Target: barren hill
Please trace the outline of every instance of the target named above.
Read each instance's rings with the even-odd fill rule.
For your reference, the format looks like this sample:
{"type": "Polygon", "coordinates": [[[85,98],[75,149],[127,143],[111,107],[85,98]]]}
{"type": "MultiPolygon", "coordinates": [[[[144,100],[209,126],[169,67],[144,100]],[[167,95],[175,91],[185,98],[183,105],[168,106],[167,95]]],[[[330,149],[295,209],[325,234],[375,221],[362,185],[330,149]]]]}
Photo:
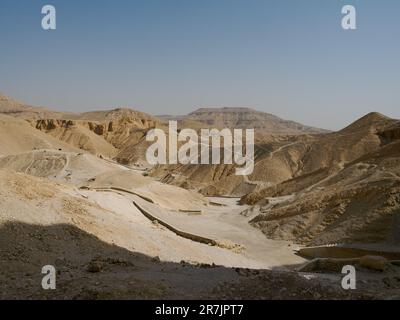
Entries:
{"type": "MultiPolygon", "coordinates": [[[[130,162],[143,162],[145,152],[141,146],[136,146],[143,138],[149,129],[164,126],[163,121],[145,113],[127,108],[120,108],[111,110],[87,112],[79,114],[58,112],[48,109],[29,106],[2,95],[0,98],[0,113],[17,118],[25,119],[35,128],[75,148],[89,152],[96,155],[101,155],[112,159],[121,153],[117,158],[125,163],[130,162]]],[[[11,123],[14,120],[8,119],[11,123]]]]}
{"type": "Polygon", "coordinates": [[[75,151],[79,150],[72,146],[44,133],[37,130],[24,120],[0,114],[0,156],[5,155],[20,153],[37,149],[60,149],[70,151],[75,151]]]}
{"type": "Polygon", "coordinates": [[[159,123],[159,119],[156,118],[148,114],[128,108],[117,108],[117,109],[98,111],[87,112],[73,115],[68,120],[87,120],[103,122],[106,121],[108,122],[119,121],[122,119],[128,119],[132,122],[135,122],[138,127],[145,128],[153,127],[159,123]]]}
{"type": "Polygon", "coordinates": [[[292,240],[310,245],[317,245],[333,243],[369,243],[396,246],[400,246],[400,200],[399,196],[400,192],[400,145],[398,141],[381,149],[350,164],[337,173],[328,176],[301,191],[288,189],[283,184],[279,191],[271,196],[285,195],[290,192],[288,200],[276,205],[268,204],[268,194],[264,194],[264,198],[260,200],[260,214],[252,220],[252,224],[261,229],[269,238],[292,240]]]}
{"type": "Polygon", "coordinates": [[[202,195],[180,188],[160,183],[150,178],[142,176],[140,173],[126,168],[114,162],[101,159],[90,154],[83,153],[65,152],[54,150],[36,150],[29,152],[22,153],[15,155],[10,155],[0,158],[0,169],[8,169],[38,177],[45,178],[62,183],[72,184],[78,187],[87,186],[94,188],[104,188],[115,187],[124,189],[139,195],[156,203],[163,207],[177,210],[185,208],[193,209],[208,203],[202,195]]]}
{"type": "MultiPolygon", "coordinates": [[[[203,127],[255,128],[260,133],[255,142],[255,166],[253,174],[247,177],[235,176],[235,165],[182,165],[139,168],[130,165],[143,162],[148,143],[145,138],[147,131],[155,127],[167,128],[165,122],[147,114],[130,109],[118,109],[77,114],[65,114],[25,105],[5,96],[0,96],[0,279],[0,297],[9,298],[75,298],[199,297],[236,298],[283,297],[288,293],[293,297],[313,298],[351,296],[354,292],[345,292],[340,288],[341,274],[314,275],[311,281],[293,270],[306,261],[294,253],[299,245],[322,245],[337,243],[399,249],[400,242],[400,122],[377,113],[368,114],[342,130],[328,133],[246,108],[201,109],[180,119],[179,127],[187,126],[196,130],[203,127]],[[56,265],[58,271],[56,292],[44,293],[40,288],[39,269],[46,264],[56,265]],[[223,197],[208,198],[203,195],[244,196],[241,200],[223,197]],[[303,290],[311,287],[318,295],[303,290]],[[271,293],[270,285],[277,289],[271,293]]],[[[364,288],[373,289],[373,297],[398,295],[398,272],[369,275],[355,294],[362,296],[364,288]],[[389,280],[392,290],[385,292],[389,280]]]]}
{"type": "Polygon", "coordinates": [[[212,127],[219,128],[255,129],[256,130],[277,134],[299,134],[322,133],[327,132],[326,130],[309,127],[292,121],[284,120],[272,114],[262,112],[249,108],[232,108],[226,107],[224,108],[201,108],[184,117],[185,120],[194,120],[212,127]]]}
{"type": "Polygon", "coordinates": [[[101,122],[107,122],[120,121],[121,119],[125,119],[133,123],[138,127],[143,128],[153,127],[158,124],[160,120],[148,114],[128,108],[119,108],[110,110],[96,111],[80,113],[61,112],[42,107],[32,106],[18,101],[12,98],[2,94],[0,94],[0,114],[6,114],[12,116],[29,120],[85,120],[101,122]]]}
{"type": "MultiPolygon", "coordinates": [[[[342,130],[322,136],[318,139],[306,143],[302,142],[289,145],[282,150],[278,151],[270,160],[278,161],[275,165],[282,170],[286,168],[286,173],[293,172],[292,176],[286,175],[287,179],[282,180],[277,182],[285,182],[275,187],[262,189],[258,188],[254,193],[250,193],[245,199],[250,203],[258,200],[265,193],[269,194],[272,192],[280,193],[280,188],[289,188],[294,191],[299,190],[318,181],[340,170],[347,164],[363,156],[379,150],[382,146],[392,141],[397,137],[399,121],[376,113],[370,113],[342,130]]],[[[255,173],[259,176],[263,174],[262,171],[269,172],[273,172],[276,170],[273,162],[261,160],[257,163],[255,173]]]]}
{"type": "Polygon", "coordinates": [[[139,159],[143,159],[145,152],[139,153],[140,147],[135,147],[151,128],[159,127],[163,125],[161,121],[147,114],[130,109],[115,109],[115,110],[92,112],[74,115],[67,118],[68,120],[44,119],[31,122],[36,128],[73,145],[94,154],[99,154],[112,158],[123,159],[124,163],[136,161],[131,158],[137,155],[139,159]],[[127,154],[125,159],[123,155],[119,157],[119,153],[126,154],[125,149],[131,150],[132,154],[127,154]]]}
{"type": "Polygon", "coordinates": [[[36,120],[31,122],[36,128],[50,135],[75,147],[89,152],[96,155],[100,155],[112,158],[119,152],[111,143],[107,141],[103,135],[105,125],[96,123],[80,121],[47,119],[46,120],[36,120]]]}
{"type": "MultiPolygon", "coordinates": [[[[395,246],[400,246],[400,146],[397,121],[375,113],[368,115],[336,134],[349,141],[336,141],[337,153],[342,152],[342,162],[335,166],[329,166],[300,176],[277,185],[252,192],[241,199],[243,203],[256,203],[260,214],[252,220],[252,224],[260,229],[269,237],[317,245],[333,243],[370,243],[395,246]],[[270,203],[270,198],[283,197],[281,203],[270,203]],[[357,158],[355,153],[349,154],[350,151],[359,152],[357,158]],[[364,139],[360,139],[360,133],[364,133],[364,139]],[[354,148],[350,148],[353,142],[354,148]]],[[[324,146],[320,145],[321,152],[324,146]]]]}
{"type": "MultiPolygon", "coordinates": [[[[355,160],[363,155],[376,150],[382,145],[381,131],[396,123],[398,121],[375,113],[370,113],[355,122],[349,126],[337,132],[331,133],[324,135],[312,142],[304,144],[302,143],[289,146],[284,150],[287,154],[295,152],[300,152],[300,159],[291,167],[294,173],[293,177],[313,172],[322,168],[331,168],[337,166],[341,166],[346,163],[355,160]]],[[[277,154],[282,155],[282,151],[277,154]]]]}
{"type": "Polygon", "coordinates": [[[60,112],[54,111],[46,108],[30,106],[2,94],[0,94],[0,113],[20,118],[27,119],[46,119],[50,118],[55,119],[61,118],[64,114],[60,112]]]}
{"type": "MultiPolygon", "coordinates": [[[[396,127],[399,121],[372,112],[344,129],[337,132],[317,135],[281,136],[271,136],[263,142],[257,141],[255,147],[255,165],[253,174],[245,178],[234,176],[234,165],[207,165],[201,166],[183,165],[155,168],[153,174],[160,177],[166,182],[182,186],[186,185],[200,189],[206,195],[243,195],[250,192],[249,198],[253,197],[253,191],[257,193],[272,186],[307,174],[311,182],[339,170],[346,164],[364,155],[377,150],[385,143],[385,135],[389,137],[397,134],[396,127]],[[314,175],[318,175],[315,179],[314,175]]],[[[302,188],[298,184],[296,188],[302,188]]]]}

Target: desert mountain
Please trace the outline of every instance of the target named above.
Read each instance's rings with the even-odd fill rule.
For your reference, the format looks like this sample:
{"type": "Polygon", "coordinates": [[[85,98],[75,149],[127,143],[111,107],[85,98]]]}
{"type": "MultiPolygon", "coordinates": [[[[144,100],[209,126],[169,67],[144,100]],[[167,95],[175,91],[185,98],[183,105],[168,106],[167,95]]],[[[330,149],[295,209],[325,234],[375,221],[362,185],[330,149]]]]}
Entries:
{"type": "Polygon", "coordinates": [[[62,117],[63,113],[40,107],[36,107],[25,104],[7,96],[0,94],[0,113],[20,118],[27,119],[57,119],[62,117]]]}
{"type": "MultiPolygon", "coordinates": [[[[131,166],[142,161],[148,145],[145,138],[147,131],[155,127],[165,128],[165,122],[146,114],[129,109],[121,109],[67,115],[27,106],[2,95],[0,107],[0,267],[0,297],[43,297],[43,292],[32,277],[45,264],[55,265],[60,272],[57,279],[58,297],[85,298],[136,297],[192,297],[194,288],[206,297],[245,297],[264,296],[277,297],[268,286],[273,285],[280,290],[283,282],[293,297],[304,297],[304,287],[314,286],[319,299],[329,292],[328,296],[338,297],[344,294],[340,286],[341,274],[334,281],[338,288],[332,291],[332,281],[315,275],[311,283],[296,272],[289,272],[305,262],[304,257],[295,254],[298,245],[324,245],[334,243],[345,243],[376,252],[391,250],[397,256],[400,243],[400,122],[372,112],[339,132],[323,133],[247,110],[219,110],[214,117],[204,110],[179,120],[180,124],[194,128],[227,126],[246,127],[254,122],[256,130],[265,131],[255,141],[255,171],[248,177],[235,176],[235,165],[192,165],[158,166],[151,169],[131,166]],[[237,199],[204,197],[204,195],[244,196],[238,204],[237,199]],[[216,281],[227,285],[216,288],[216,281]]],[[[384,281],[372,279],[367,287],[383,293],[388,280],[397,284],[391,290],[398,295],[398,283],[395,272],[384,281]]]]}
{"type": "MultiPolygon", "coordinates": [[[[400,243],[400,197],[400,126],[398,121],[374,113],[362,118],[340,132],[343,138],[351,139],[348,135],[356,136],[360,142],[353,140],[355,144],[355,151],[360,151],[358,159],[350,161],[344,161],[338,166],[321,168],[315,171],[284,182],[280,184],[253,192],[242,198],[243,203],[258,203],[252,212],[259,212],[250,223],[261,229],[268,237],[278,239],[289,239],[309,245],[320,245],[334,243],[368,243],[397,247],[400,243]],[[356,148],[366,143],[365,138],[372,144],[367,148],[356,148]],[[281,197],[281,202],[270,202],[271,198],[281,197]],[[360,138],[360,133],[364,133],[364,139],[360,138]]],[[[339,142],[337,152],[341,151],[344,144],[339,142]]],[[[342,160],[346,158],[342,154],[342,160]]]]}
{"type": "MultiPolygon", "coordinates": [[[[67,119],[46,119],[31,121],[32,125],[38,129],[84,150],[88,151],[93,154],[100,154],[107,157],[112,158],[116,157],[120,152],[139,143],[149,129],[163,125],[161,121],[147,114],[130,109],[113,109],[115,110],[98,111],[79,114],[69,115],[67,119]]],[[[124,156],[119,156],[118,160],[124,156]]],[[[125,163],[130,161],[125,159],[125,163]]],[[[127,158],[131,159],[128,154],[127,158]]]]}
{"type": "Polygon", "coordinates": [[[74,151],[79,150],[72,146],[40,131],[32,127],[29,123],[24,120],[1,114],[0,115],[0,156],[20,153],[30,151],[37,149],[60,149],[68,151],[74,151]]]}
{"type": "Polygon", "coordinates": [[[0,114],[3,114],[26,120],[35,128],[77,149],[89,152],[95,155],[99,155],[111,158],[116,157],[122,150],[122,155],[116,158],[124,162],[143,162],[144,153],[137,154],[136,149],[140,150],[140,145],[136,148],[135,145],[142,141],[147,131],[152,128],[163,126],[163,121],[145,113],[127,108],[120,108],[111,110],[97,111],[81,113],[63,113],[44,108],[30,106],[17,101],[4,95],[0,95],[0,114]]]}
{"type": "Polygon", "coordinates": [[[71,115],[68,119],[75,120],[86,120],[102,122],[106,121],[107,122],[119,121],[123,119],[129,120],[135,123],[138,127],[145,128],[154,127],[160,120],[148,114],[128,108],[118,108],[112,110],[94,111],[71,115]]]}
{"type": "MultiPolygon", "coordinates": [[[[292,240],[309,245],[321,245],[333,243],[366,243],[386,245],[396,247],[400,245],[400,230],[399,217],[400,207],[400,146],[399,142],[394,142],[346,166],[338,172],[329,175],[320,180],[314,180],[312,184],[300,191],[293,188],[290,181],[270,190],[270,194],[266,193],[259,201],[259,214],[250,223],[259,228],[270,238],[292,240]],[[269,196],[286,195],[281,203],[275,204],[269,203],[269,196]]],[[[301,185],[302,181],[301,176],[296,182],[301,185]]],[[[303,186],[310,184],[306,182],[303,186]]]]}
{"type": "MultiPolygon", "coordinates": [[[[163,181],[182,186],[189,186],[200,189],[202,193],[209,195],[235,195],[239,196],[248,193],[252,196],[251,189],[255,192],[295,178],[308,175],[310,181],[323,177],[339,170],[347,163],[353,161],[362,156],[379,149],[384,142],[384,131],[388,137],[395,135],[395,127],[398,121],[376,113],[366,115],[341,131],[319,135],[281,136],[271,136],[263,142],[257,142],[255,146],[255,165],[253,174],[244,178],[234,176],[234,166],[230,165],[186,166],[181,165],[155,168],[154,175],[161,177],[163,181]]],[[[296,188],[302,188],[298,184],[296,188]]]]}
{"type": "MultiPolygon", "coordinates": [[[[324,219],[324,209],[331,213],[331,206],[337,206],[336,199],[348,199],[348,206],[356,205],[355,198],[365,202],[370,193],[391,194],[397,190],[397,153],[400,122],[378,113],[371,113],[361,118],[338,132],[325,133],[267,114],[244,108],[225,108],[221,109],[201,109],[177,120],[187,124],[192,123],[194,128],[199,124],[209,127],[228,127],[245,128],[252,126],[257,130],[271,130],[275,134],[267,134],[255,144],[255,166],[253,174],[247,177],[235,176],[235,165],[189,165],[157,166],[151,171],[151,175],[160,178],[161,182],[199,191],[205,195],[230,195],[243,196],[241,203],[261,205],[260,214],[251,222],[270,237],[316,244],[345,239],[339,231],[333,233],[337,238],[329,235],[324,231],[336,221],[332,215],[324,219]],[[271,206],[267,200],[272,197],[289,197],[290,199],[277,206],[271,206]],[[298,221],[298,209],[312,221],[312,225],[298,221]],[[272,230],[279,219],[283,219],[285,226],[277,234],[272,230]],[[308,233],[301,232],[301,226],[306,227],[308,233]],[[292,221],[289,217],[297,217],[292,221]]],[[[165,127],[165,122],[144,113],[125,108],[67,115],[70,119],[40,119],[44,114],[42,109],[26,106],[2,95],[1,102],[1,112],[20,117],[28,116],[27,121],[1,115],[2,144],[0,154],[6,157],[1,158],[0,167],[14,170],[52,179],[70,173],[62,179],[76,183],[82,183],[99,174],[113,172],[109,166],[113,166],[84,153],[73,156],[67,152],[80,150],[114,159],[123,164],[143,164],[145,152],[149,144],[145,139],[147,130],[156,127],[165,127]],[[35,149],[62,149],[57,153],[35,151],[35,149]],[[78,172],[79,179],[72,172],[78,172]]],[[[390,198],[374,198],[381,208],[387,208],[380,202],[397,201],[390,198]]],[[[345,209],[340,209],[335,219],[341,219],[345,209]]],[[[351,242],[359,239],[349,231],[351,242]]],[[[112,184],[111,178],[119,173],[112,173],[106,182],[112,184]]],[[[387,242],[391,236],[387,233],[386,238],[381,240],[387,242]]],[[[162,183],[154,189],[163,190],[162,183]]],[[[168,191],[158,191],[165,195],[168,191]]],[[[348,218],[353,219],[351,211],[348,218]]],[[[98,182],[90,184],[99,186],[98,182]]],[[[346,205],[342,201],[341,208],[346,205]]]]}
{"type": "MultiPolygon", "coordinates": [[[[149,145],[145,140],[146,133],[149,129],[157,127],[167,128],[165,119],[171,120],[172,118],[159,119],[148,114],[127,108],[120,108],[111,110],[87,112],[78,114],[57,112],[49,109],[34,107],[26,105],[6,96],[1,96],[0,105],[0,113],[28,120],[32,126],[46,133],[79,149],[98,155],[114,158],[123,163],[130,163],[143,164],[145,159],[145,151],[149,145]]],[[[244,128],[250,126],[256,129],[256,143],[272,140],[270,132],[279,135],[283,133],[291,135],[298,133],[319,133],[323,131],[298,124],[294,122],[283,120],[272,115],[245,108],[223,108],[221,109],[201,109],[183,117],[178,117],[180,128],[186,127],[198,130],[202,128],[219,127],[244,128]]],[[[259,150],[264,149],[260,146],[259,150]]]]}
{"type": "Polygon", "coordinates": [[[119,151],[109,142],[102,135],[106,126],[105,124],[81,121],[54,119],[49,119],[45,120],[35,120],[30,122],[36,128],[50,135],[75,147],[89,152],[95,155],[101,155],[112,159],[119,151]]]}
{"type": "MultiPolygon", "coordinates": [[[[377,113],[370,113],[338,132],[327,134],[313,141],[297,143],[289,145],[276,153],[273,158],[279,159],[278,165],[281,170],[286,167],[287,174],[291,171],[295,173],[290,178],[277,182],[285,182],[277,186],[278,187],[291,185],[291,190],[299,190],[315,182],[343,169],[347,164],[367,154],[378,151],[381,147],[397,138],[399,121],[377,113]],[[295,159],[292,154],[299,154],[295,159]]],[[[273,172],[275,168],[270,165],[272,164],[265,162],[264,166],[260,160],[256,167],[263,166],[265,170],[273,172]]],[[[250,202],[257,199],[256,193],[264,193],[258,190],[253,194],[249,194],[248,197],[250,202]]],[[[271,190],[267,188],[264,190],[271,190]]]]}
{"type": "MultiPolygon", "coordinates": [[[[185,116],[181,116],[175,117],[178,120],[195,121],[207,126],[207,127],[220,128],[253,129],[267,133],[282,134],[311,134],[328,132],[326,130],[309,127],[292,121],[284,120],[271,114],[262,112],[249,108],[238,108],[227,107],[223,108],[201,108],[185,116]]],[[[173,116],[164,116],[165,119],[174,119],[173,116]]]]}

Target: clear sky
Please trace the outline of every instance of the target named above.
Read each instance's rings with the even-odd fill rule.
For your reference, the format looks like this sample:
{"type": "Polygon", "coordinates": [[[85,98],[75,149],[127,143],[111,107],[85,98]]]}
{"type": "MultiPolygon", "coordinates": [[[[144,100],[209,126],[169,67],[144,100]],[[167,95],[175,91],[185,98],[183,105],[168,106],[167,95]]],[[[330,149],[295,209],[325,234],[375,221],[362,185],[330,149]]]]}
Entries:
{"type": "Polygon", "coordinates": [[[153,114],[186,114],[200,107],[225,106],[247,106],[306,124],[331,129],[339,129],[372,110],[400,119],[400,0],[119,0],[98,1],[88,0],[0,0],[0,91],[30,104],[47,106],[58,110],[83,111],[127,106],[153,114]],[[341,27],[341,7],[346,4],[353,4],[357,10],[357,31],[344,31],[341,27]],[[57,31],[44,31],[41,27],[41,7],[47,4],[53,4],[57,10],[57,31]]]}

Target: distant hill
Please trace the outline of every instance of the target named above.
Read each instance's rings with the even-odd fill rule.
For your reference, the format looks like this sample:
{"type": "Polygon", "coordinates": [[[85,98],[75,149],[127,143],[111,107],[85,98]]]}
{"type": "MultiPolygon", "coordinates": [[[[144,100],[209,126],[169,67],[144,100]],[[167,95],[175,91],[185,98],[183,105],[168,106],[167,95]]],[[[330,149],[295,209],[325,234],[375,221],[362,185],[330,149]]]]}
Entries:
{"type": "Polygon", "coordinates": [[[311,127],[292,121],[285,120],[271,114],[262,112],[249,108],[234,108],[226,107],[224,108],[201,108],[184,117],[182,119],[197,121],[212,127],[219,128],[234,128],[241,129],[252,128],[266,132],[278,134],[301,134],[324,133],[328,132],[327,130],[311,127]]]}
{"type": "Polygon", "coordinates": [[[128,108],[115,108],[117,109],[86,112],[78,114],[71,115],[70,120],[80,120],[103,121],[117,121],[123,119],[129,119],[133,121],[137,121],[137,125],[145,127],[153,126],[161,121],[155,117],[140,111],[135,110],[128,108]]]}
{"type": "Polygon", "coordinates": [[[54,111],[46,108],[40,107],[36,107],[25,104],[5,95],[0,94],[0,113],[15,117],[26,119],[58,119],[66,115],[61,112],[54,111]]]}
{"type": "MultiPolygon", "coordinates": [[[[135,164],[146,165],[144,155],[150,143],[146,141],[146,134],[149,129],[156,127],[166,128],[166,120],[179,120],[180,126],[197,129],[202,127],[252,128],[265,133],[255,144],[255,161],[254,172],[247,177],[235,176],[235,165],[166,165],[153,167],[146,174],[158,178],[160,182],[195,190],[207,196],[225,195],[242,197],[241,203],[253,206],[248,211],[241,213],[248,216],[251,225],[261,230],[268,238],[288,240],[307,245],[320,245],[339,242],[359,243],[370,243],[396,246],[400,244],[399,212],[400,206],[400,121],[375,112],[368,114],[335,133],[309,127],[268,114],[245,108],[200,109],[186,116],[163,116],[159,119],[148,114],[127,108],[72,114],[57,112],[49,109],[29,106],[1,94],[0,99],[0,155],[2,167],[45,177],[58,177],[59,173],[73,179],[68,170],[75,166],[86,170],[85,180],[103,168],[95,163],[107,163],[107,167],[114,162],[102,158],[112,158],[123,164],[135,164]],[[73,152],[75,156],[65,156],[66,152],[73,152]],[[102,156],[94,157],[83,151],[102,156]],[[78,162],[68,162],[76,158],[78,162]]],[[[108,175],[107,180],[120,182],[122,176],[108,175]]],[[[167,199],[173,204],[180,198],[180,194],[167,199]]],[[[160,189],[158,193],[163,195],[168,194],[160,189]]],[[[104,181],[93,181],[101,186],[104,181]]]]}
{"type": "MultiPolygon", "coordinates": [[[[163,121],[145,113],[127,108],[119,108],[115,109],[80,113],[67,113],[55,111],[47,108],[36,107],[25,104],[4,95],[0,95],[0,114],[6,115],[15,118],[23,119],[30,123],[32,127],[37,129],[51,136],[68,144],[78,149],[84,150],[96,155],[100,155],[112,158],[117,156],[120,149],[126,150],[125,145],[133,146],[139,142],[137,137],[142,138],[149,129],[163,125],[163,121]]],[[[137,150],[133,147],[132,151],[134,154],[137,150]]],[[[127,158],[132,158],[128,153],[127,158]]],[[[10,123],[14,121],[9,119],[10,123]]]]}
{"type": "MultiPolygon", "coordinates": [[[[343,130],[327,135],[308,144],[305,152],[301,153],[301,163],[299,172],[291,178],[269,187],[263,188],[259,188],[243,197],[241,202],[249,204],[253,204],[267,197],[280,196],[284,196],[292,194],[309,187],[328,177],[341,171],[352,163],[364,161],[369,161],[371,156],[376,154],[380,154],[381,150],[389,150],[389,147],[400,141],[400,121],[375,113],[371,113],[354,122],[343,130]]],[[[266,161],[263,168],[271,172],[274,167],[270,167],[266,161]]],[[[289,150],[287,154],[293,153],[297,146],[293,145],[288,148],[289,150]]],[[[286,161],[283,156],[282,162],[286,161]]]]}
{"type": "Polygon", "coordinates": [[[37,130],[24,120],[2,114],[0,114],[0,157],[12,154],[16,154],[37,149],[61,149],[64,151],[78,151],[80,150],[51,136],[37,130]]]}
{"type": "Polygon", "coordinates": [[[235,176],[234,165],[205,165],[201,166],[191,165],[162,166],[154,169],[154,175],[161,177],[163,181],[181,186],[188,186],[200,189],[203,194],[210,195],[233,195],[240,196],[248,193],[248,204],[263,198],[263,190],[269,190],[270,187],[292,179],[307,176],[308,180],[297,181],[293,183],[292,189],[299,190],[303,187],[342,169],[346,164],[359,158],[366,154],[376,151],[387,141],[399,134],[397,127],[398,121],[375,113],[371,113],[356,121],[351,125],[337,132],[318,135],[300,135],[289,137],[271,136],[269,140],[257,143],[255,147],[255,165],[253,174],[245,178],[235,176]]]}
{"type": "MultiPolygon", "coordinates": [[[[376,245],[398,247],[400,243],[400,226],[399,222],[400,202],[400,141],[398,136],[388,140],[375,151],[364,155],[354,161],[348,163],[338,170],[323,170],[288,181],[276,186],[269,188],[258,194],[259,214],[252,219],[251,224],[264,232],[269,238],[291,240],[308,245],[322,245],[334,243],[372,243],[376,245]],[[274,206],[269,204],[268,197],[288,196],[288,200],[274,206]]],[[[245,196],[244,202],[251,200],[256,194],[245,196]]]]}

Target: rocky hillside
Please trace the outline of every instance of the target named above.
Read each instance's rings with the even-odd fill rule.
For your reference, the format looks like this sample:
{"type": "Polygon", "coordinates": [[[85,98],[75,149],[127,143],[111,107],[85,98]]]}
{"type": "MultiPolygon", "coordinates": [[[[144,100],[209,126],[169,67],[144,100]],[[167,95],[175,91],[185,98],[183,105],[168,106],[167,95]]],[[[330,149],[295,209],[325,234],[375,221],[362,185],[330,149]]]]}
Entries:
{"type": "Polygon", "coordinates": [[[55,118],[57,119],[62,117],[65,115],[63,113],[40,107],[36,107],[25,104],[14,99],[10,97],[0,94],[0,113],[8,115],[15,117],[26,119],[42,119],[55,118]]]}
{"type": "MultiPolygon", "coordinates": [[[[135,145],[143,140],[148,130],[152,128],[164,126],[164,122],[148,114],[127,108],[120,108],[111,110],[97,111],[81,113],[64,113],[42,108],[26,105],[4,95],[0,95],[0,114],[14,117],[24,119],[33,127],[58,140],[79,150],[86,151],[95,155],[104,156],[108,158],[115,158],[124,163],[129,163],[144,162],[145,150],[139,145],[135,145]]],[[[15,121],[10,118],[10,125],[15,121]]]]}
{"type": "Polygon", "coordinates": [[[311,127],[298,123],[292,121],[284,120],[272,114],[262,112],[249,108],[201,108],[185,116],[162,116],[165,120],[194,121],[213,128],[249,129],[254,128],[254,129],[268,133],[281,134],[307,134],[324,133],[328,131],[321,129],[311,127]]]}
{"type": "Polygon", "coordinates": [[[280,177],[286,177],[288,178],[280,181],[269,181],[275,182],[272,188],[259,188],[243,198],[246,203],[254,203],[261,199],[264,195],[273,193],[281,194],[281,188],[295,192],[315,183],[324,178],[343,169],[349,163],[366,155],[377,151],[383,146],[391,142],[396,138],[398,133],[399,121],[377,113],[371,113],[363,117],[344,129],[337,132],[328,134],[312,141],[303,141],[288,145],[275,153],[269,161],[263,159],[257,162],[255,173],[258,177],[263,176],[263,172],[268,173],[279,171],[281,172],[280,177]]]}
{"type": "Polygon", "coordinates": [[[54,149],[58,150],[60,149],[68,151],[79,151],[69,144],[59,140],[38,130],[37,130],[24,120],[1,114],[0,115],[0,156],[2,156],[30,151],[37,149],[54,149]]]}
{"type": "Polygon", "coordinates": [[[264,136],[264,140],[255,142],[255,163],[254,172],[249,176],[244,178],[235,176],[234,165],[212,165],[196,166],[190,165],[164,166],[154,169],[154,175],[161,177],[163,181],[182,186],[187,186],[200,189],[202,193],[209,195],[229,195],[242,196],[247,193],[250,204],[257,200],[257,194],[286,181],[297,179],[292,188],[299,190],[304,186],[306,180],[302,180],[302,184],[298,184],[298,178],[304,176],[310,184],[331,174],[339,171],[348,163],[377,150],[391,137],[397,135],[398,121],[377,113],[370,113],[342,130],[331,133],[316,135],[299,135],[295,136],[275,135],[264,136]]]}
{"type": "Polygon", "coordinates": [[[319,245],[333,243],[372,243],[398,247],[400,243],[400,143],[397,131],[398,123],[375,113],[361,119],[341,132],[354,133],[360,130],[372,132],[377,139],[381,138],[379,145],[370,139],[371,143],[370,148],[376,150],[364,154],[352,161],[343,162],[341,166],[324,168],[271,187],[251,193],[242,198],[243,203],[257,204],[250,212],[260,212],[252,219],[251,224],[260,229],[270,238],[291,240],[309,245],[319,245]],[[271,198],[282,197],[282,202],[271,202],[271,198]]]}

